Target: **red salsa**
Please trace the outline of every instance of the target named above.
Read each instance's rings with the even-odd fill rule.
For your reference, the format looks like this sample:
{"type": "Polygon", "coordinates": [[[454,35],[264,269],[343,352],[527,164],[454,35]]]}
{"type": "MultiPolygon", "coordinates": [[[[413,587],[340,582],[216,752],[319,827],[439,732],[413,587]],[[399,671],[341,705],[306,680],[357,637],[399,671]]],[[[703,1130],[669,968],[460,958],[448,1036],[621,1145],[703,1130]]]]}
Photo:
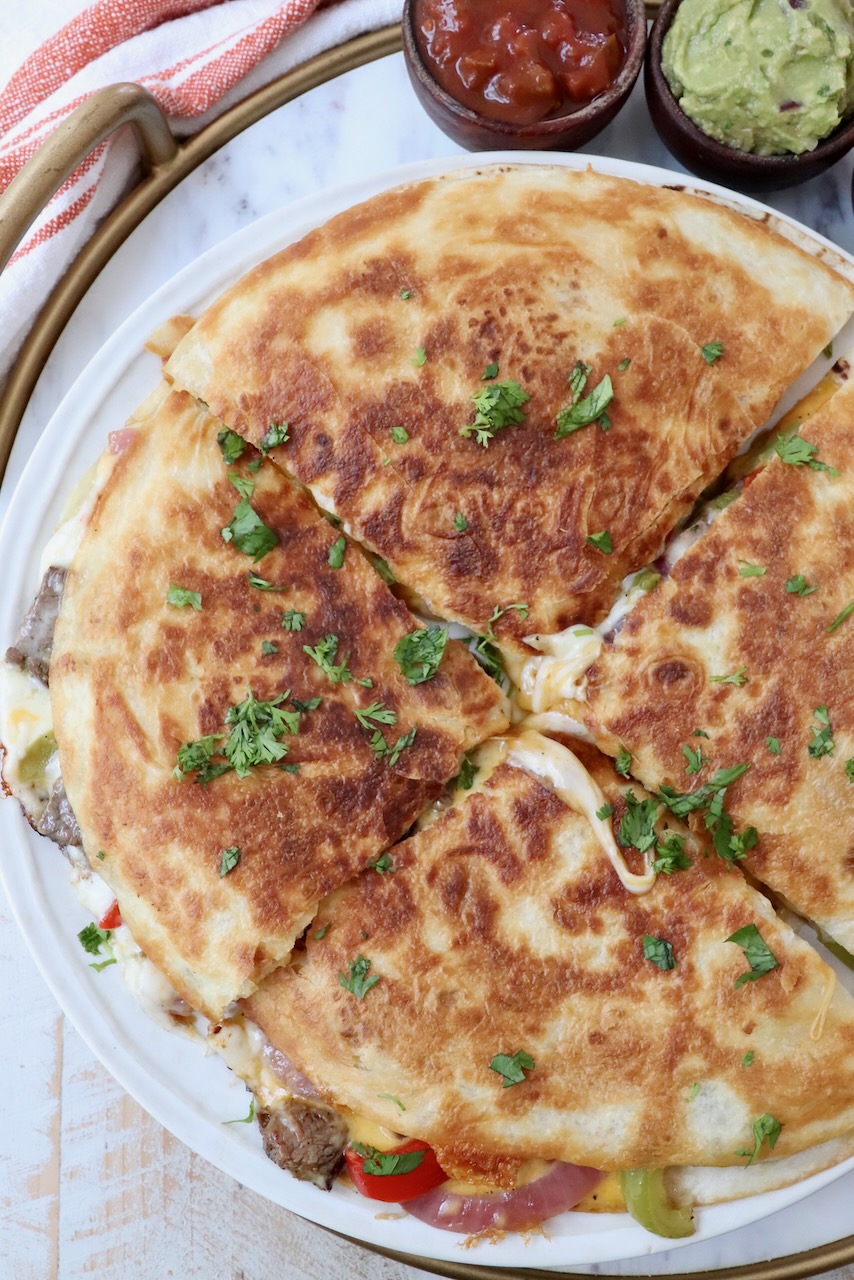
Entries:
{"type": "Polygon", "coordinates": [[[625,14],[621,0],[422,0],[417,9],[420,52],[436,81],[456,100],[481,116],[524,125],[573,112],[605,90],[617,75],[625,54],[625,14]]]}

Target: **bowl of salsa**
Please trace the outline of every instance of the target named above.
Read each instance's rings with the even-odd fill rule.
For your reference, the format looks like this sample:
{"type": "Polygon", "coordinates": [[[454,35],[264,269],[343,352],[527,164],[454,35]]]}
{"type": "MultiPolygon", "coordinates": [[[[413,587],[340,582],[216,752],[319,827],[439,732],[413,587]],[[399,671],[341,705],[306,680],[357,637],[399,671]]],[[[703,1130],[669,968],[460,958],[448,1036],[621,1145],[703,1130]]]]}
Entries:
{"type": "Polygon", "coordinates": [[[646,40],[646,22],[643,0],[406,0],[403,15],[404,52],[410,77],[420,101],[436,124],[467,149],[497,148],[575,149],[595,136],[616,114],[630,93],[642,66],[646,40]]]}

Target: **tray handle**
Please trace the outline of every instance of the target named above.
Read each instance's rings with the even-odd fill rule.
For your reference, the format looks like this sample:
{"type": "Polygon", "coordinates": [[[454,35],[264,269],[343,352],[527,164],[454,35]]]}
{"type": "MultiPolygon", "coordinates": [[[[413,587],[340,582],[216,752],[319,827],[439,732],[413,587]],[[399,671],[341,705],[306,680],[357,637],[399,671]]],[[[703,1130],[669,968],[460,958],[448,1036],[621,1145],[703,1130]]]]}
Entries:
{"type": "Polygon", "coordinates": [[[133,127],[146,168],[151,171],[173,160],[178,152],[178,145],[158,104],[149,92],[137,84],[125,82],[98,90],[72,112],[64,122],[53,132],[10,183],[0,198],[0,272],[4,268],[42,209],[89,153],[122,126],[129,124],[133,127]]]}

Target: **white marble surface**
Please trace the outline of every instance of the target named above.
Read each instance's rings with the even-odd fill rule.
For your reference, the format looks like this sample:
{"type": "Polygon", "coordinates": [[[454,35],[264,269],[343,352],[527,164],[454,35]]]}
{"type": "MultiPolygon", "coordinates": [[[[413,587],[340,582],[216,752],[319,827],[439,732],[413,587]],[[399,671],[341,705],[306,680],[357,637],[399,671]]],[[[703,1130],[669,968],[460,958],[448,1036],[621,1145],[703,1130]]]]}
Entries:
{"type": "MultiPolygon", "coordinates": [[[[425,118],[411,93],[399,55],[358,70],[279,110],[217,154],[176,189],[128,240],[84,299],[49,361],[26,414],[0,495],[1,514],[35,440],[67,388],[121,321],[163,281],[234,230],[304,194],[418,158],[452,155],[458,150],[425,118]]],[[[152,1226],[151,1249],[128,1253],[127,1241],[95,1262],[92,1249],[80,1246],[96,1232],[93,1206],[106,1175],[103,1159],[75,1160],[75,1199],[61,1198],[68,1174],[58,1162],[21,1183],[32,1123],[77,1133],[95,1081],[103,1091],[104,1105],[121,1109],[121,1099],[55,1008],[12,925],[8,906],[0,896],[0,1023],[7,1031],[0,1059],[0,1276],[18,1280],[70,1279],[97,1269],[102,1279],[159,1280],[161,1276],[225,1275],[260,1280],[275,1274],[296,1280],[348,1265],[351,1275],[413,1280],[419,1273],[396,1263],[372,1262],[296,1220],[286,1228],[291,1252],[281,1254],[261,1201],[242,1194],[243,1211],[257,1220],[258,1232],[243,1253],[213,1254],[202,1240],[178,1259],[152,1226]],[[42,1205],[44,1221],[26,1208],[42,1205]],[[64,1112],[56,1116],[56,1099],[65,1099],[64,1112]]],[[[691,1270],[699,1272],[782,1256],[854,1233],[854,1173],[847,1177],[783,1214],[718,1240],[603,1270],[628,1274],[691,1270]]],[[[854,253],[850,157],[822,178],[794,191],[768,195],[766,199],[854,253]]],[[[652,130],[640,88],[619,119],[585,149],[590,152],[667,166],[681,173],[652,130]]],[[[181,1159],[163,1138],[173,1178],[213,1179],[213,1171],[174,1172],[181,1159]]],[[[132,1109],[127,1120],[157,1144],[149,1122],[132,1109]]],[[[237,1186],[217,1174],[216,1194],[240,1196],[237,1186]]],[[[854,1280],[854,1265],[834,1274],[854,1280]]],[[[147,1146],[143,1167],[157,1165],[147,1146]]]]}

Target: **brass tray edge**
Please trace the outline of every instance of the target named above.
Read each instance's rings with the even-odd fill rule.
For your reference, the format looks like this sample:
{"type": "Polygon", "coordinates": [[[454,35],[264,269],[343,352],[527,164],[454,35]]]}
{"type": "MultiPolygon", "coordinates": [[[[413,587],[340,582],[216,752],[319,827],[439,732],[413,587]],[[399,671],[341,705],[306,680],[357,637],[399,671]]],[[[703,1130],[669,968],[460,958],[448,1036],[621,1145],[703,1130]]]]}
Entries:
{"type": "MultiPolygon", "coordinates": [[[[12,440],[37,381],[54,345],[79,302],[112,255],[155,205],[210,155],[272,111],[316,87],[365,63],[400,51],[400,26],[396,24],[354,39],[321,54],[242,100],[181,146],[176,157],[151,172],[103,221],[48,298],[10,371],[0,406],[0,439],[10,427],[12,440]]],[[[673,1273],[666,1280],[695,1280],[703,1274],[718,1280],[801,1280],[854,1262],[854,1234],[841,1240],[780,1259],[706,1272],[673,1273]]],[[[323,1227],[319,1228],[369,1252],[451,1280],[564,1280],[572,1272],[522,1268],[512,1270],[451,1261],[439,1262],[374,1245],[323,1227]]],[[[625,1278],[599,1270],[595,1280],[621,1280],[625,1278]]],[[[647,3],[648,12],[653,16],[658,3],[647,3]]],[[[0,464],[0,481],[6,467],[0,464]]]]}

